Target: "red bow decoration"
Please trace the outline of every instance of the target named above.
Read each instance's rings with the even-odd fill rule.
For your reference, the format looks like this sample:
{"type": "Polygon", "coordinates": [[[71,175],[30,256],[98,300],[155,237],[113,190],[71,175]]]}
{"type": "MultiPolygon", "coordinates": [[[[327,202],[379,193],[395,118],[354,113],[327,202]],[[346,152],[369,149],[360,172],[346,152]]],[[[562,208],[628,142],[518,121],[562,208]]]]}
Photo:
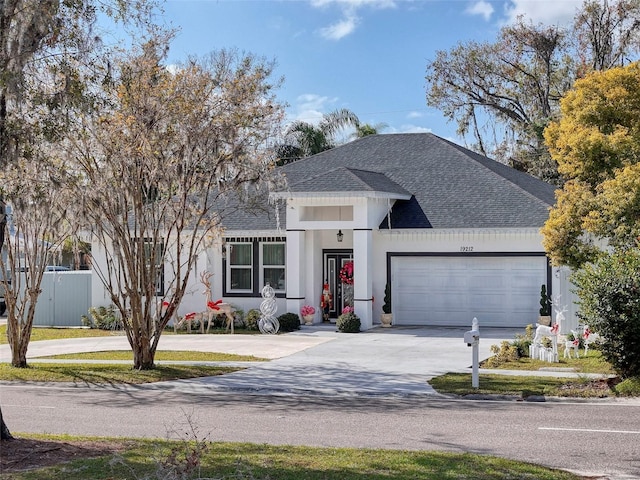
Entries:
{"type": "Polygon", "coordinates": [[[162,306],[165,308],[169,306],[170,304],[169,302],[165,300],[164,302],[163,300],[162,306]]]}
{"type": "Polygon", "coordinates": [[[210,309],[215,310],[219,310],[221,309],[217,306],[222,303],[222,299],[215,301],[217,302],[209,301],[207,303],[207,307],[210,309]]]}
{"type": "Polygon", "coordinates": [[[196,312],[193,312],[186,314],[184,318],[186,319],[184,320],[191,320],[196,317],[196,312]]]}
{"type": "Polygon", "coordinates": [[[557,334],[557,333],[559,329],[559,324],[556,323],[551,329],[550,332],[553,334],[557,334]]]}
{"type": "Polygon", "coordinates": [[[588,339],[589,335],[590,337],[591,332],[589,328],[586,328],[583,334],[583,338],[588,339]]]}
{"type": "Polygon", "coordinates": [[[579,346],[579,339],[577,339],[573,341],[573,345],[575,346],[579,346]]]}

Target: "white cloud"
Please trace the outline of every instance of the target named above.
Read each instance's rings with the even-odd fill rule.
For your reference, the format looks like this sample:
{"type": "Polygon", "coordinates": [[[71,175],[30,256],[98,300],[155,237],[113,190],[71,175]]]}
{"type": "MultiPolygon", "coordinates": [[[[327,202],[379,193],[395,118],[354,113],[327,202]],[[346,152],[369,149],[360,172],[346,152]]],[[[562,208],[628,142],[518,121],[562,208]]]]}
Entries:
{"type": "Polygon", "coordinates": [[[526,21],[530,21],[535,24],[539,23],[562,26],[567,25],[572,22],[577,9],[582,5],[583,0],[510,0],[505,6],[505,11],[506,23],[512,23],[516,21],[519,16],[523,15],[526,21]]]}
{"type": "Polygon", "coordinates": [[[290,121],[302,121],[313,124],[317,124],[322,118],[324,113],[333,109],[333,105],[337,102],[338,98],[318,95],[316,94],[302,94],[296,98],[296,101],[289,114],[290,121]]]}
{"type": "Polygon", "coordinates": [[[494,9],[492,5],[486,1],[481,0],[474,3],[465,9],[465,13],[472,15],[479,15],[483,17],[485,21],[489,21],[494,11],[494,9]]]}
{"type": "Polygon", "coordinates": [[[432,129],[412,124],[404,124],[398,127],[394,127],[392,126],[385,129],[382,133],[432,133],[432,129]]]}
{"type": "Polygon", "coordinates": [[[433,129],[429,128],[410,124],[405,124],[400,127],[402,133],[431,133],[433,129]]]}
{"type": "Polygon", "coordinates": [[[341,19],[329,26],[320,29],[319,32],[325,38],[332,40],[339,40],[354,32],[357,26],[360,22],[360,18],[357,11],[365,7],[378,9],[395,8],[397,4],[396,0],[311,0],[311,6],[318,8],[327,8],[332,6],[336,6],[341,9],[342,15],[341,19]]]}
{"type": "Polygon", "coordinates": [[[346,9],[355,9],[363,7],[381,8],[379,9],[388,8],[394,8],[397,3],[395,0],[312,0],[311,2],[312,6],[319,7],[323,7],[334,4],[346,9]]]}
{"type": "Polygon", "coordinates": [[[416,111],[412,111],[407,114],[407,118],[410,119],[419,118],[423,117],[423,113],[416,111]]]}
{"type": "Polygon", "coordinates": [[[348,35],[354,31],[358,22],[358,18],[354,16],[350,16],[343,19],[337,22],[330,26],[320,29],[320,34],[325,38],[332,40],[339,40],[344,37],[348,35]]]}

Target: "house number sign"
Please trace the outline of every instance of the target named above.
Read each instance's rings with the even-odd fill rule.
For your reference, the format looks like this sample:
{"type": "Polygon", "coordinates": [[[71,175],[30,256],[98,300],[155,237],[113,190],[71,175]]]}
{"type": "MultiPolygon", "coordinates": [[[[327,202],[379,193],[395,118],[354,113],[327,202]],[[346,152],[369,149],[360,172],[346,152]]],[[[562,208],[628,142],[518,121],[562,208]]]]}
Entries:
{"type": "Polygon", "coordinates": [[[473,252],[473,246],[461,246],[460,248],[460,252],[473,252]]]}

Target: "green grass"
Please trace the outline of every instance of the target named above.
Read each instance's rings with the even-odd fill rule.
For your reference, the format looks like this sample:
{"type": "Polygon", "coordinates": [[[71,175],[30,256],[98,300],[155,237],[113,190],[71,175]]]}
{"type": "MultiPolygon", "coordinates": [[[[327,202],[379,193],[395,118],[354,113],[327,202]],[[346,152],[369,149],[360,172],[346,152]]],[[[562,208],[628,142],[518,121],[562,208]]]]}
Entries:
{"type": "Polygon", "coordinates": [[[517,395],[525,397],[532,395],[547,395],[571,380],[553,377],[536,377],[500,375],[479,375],[479,389],[472,389],[472,377],[470,373],[449,373],[432,379],[428,382],[440,393],[446,393],[458,395],[466,395],[471,393],[488,394],[517,395]]]}
{"type": "Polygon", "coordinates": [[[495,367],[485,367],[488,368],[493,368],[511,370],[539,370],[542,368],[573,368],[575,372],[582,373],[590,373],[613,374],[614,372],[611,366],[603,357],[601,352],[593,349],[590,350],[585,358],[582,349],[580,358],[562,358],[562,349],[560,349],[560,357],[558,363],[552,363],[525,357],[521,358],[516,361],[507,361],[495,367]]]}
{"type": "MultiPolygon", "coordinates": [[[[214,352],[182,351],[156,351],[155,358],[156,361],[184,361],[207,362],[225,362],[229,361],[236,362],[251,362],[268,361],[268,359],[247,355],[239,355],[226,353],[214,352]]],[[[83,360],[123,360],[132,361],[133,355],[131,351],[101,351],[97,352],[73,353],[49,356],[37,357],[39,359],[70,359],[82,361],[83,360]]]]}
{"type": "MultiPolygon", "coordinates": [[[[30,341],[51,340],[74,338],[100,337],[109,336],[125,336],[124,331],[114,331],[85,328],[86,327],[70,328],[33,327],[30,341]]],[[[0,325],[0,344],[7,344],[6,331],[6,325],[0,325]]],[[[186,330],[175,333],[172,328],[166,328],[161,335],[185,335],[189,333],[186,330]]],[[[236,328],[235,334],[260,334],[260,332],[236,328]]],[[[230,334],[223,329],[216,329],[212,328],[209,334],[230,334]]],[[[199,330],[192,330],[191,335],[200,335],[199,330]]]]}
{"type": "MultiPolygon", "coordinates": [[[[489,456],[464,453],[333,448],[258,445],[243,443],[207,443],[206,450],[202,455],[200,470],[187,478],[213,478],[223,480],[242,480],[274,479],[281,480],[412,480],[416,479],[501,480],[507,479],[536,480],[578,480],[579,477],[567,472],[550,469],[536,465],[489,456]]],[[[172,442],[156,440],[116,440],[126,448],[120,453],[122,461],[114,461],[112,456],[79,460],[64,465],[20,473],[0,475],[0,479],[25,480],[122,480],[136,478],[156,478],[156,468],[159,462],[167,459],[171,451],[182,451],[187,442],[172,442]]]]}
{"type": "Polygon", "coordinates": [[[16,368],[6,364],[0,364],[0,380],[7,381],[60,382],[70,382],[84,384],[115,384],[119,383],[138,384],[208,376],[214,376],[241,370],[240,368],[224,367],[214,367],[194,365],[158,365],[152,370],[134,370],[131,365],[101,364],[77,364],[33,363],[27,368],[16,368]]]}
{"type": "MultiPolygon", "coordinates": [[[[579,375],[589,373],[609,375],[614,373],[609,363],[604,360],[600,351],[590,350],[587,355],[579,358],[561,358],[559,363],[546,362],[525,357],[512,361],[504,361],[499,366],[489,368],[523,371],[537,371],[541,369],[551,369],[555,368],[564,369],[570,368],[578,374],[578,378],[570,378],[481,374],[479,378],[479,389],[472,389],[471,384],[471,373],[455,374],[451,373],[434,378],[429,382],[438,392],[459,395],[466,395],[474,393],[498,395],[515,395],[525,398],[532,395],[595,398],[618,395],[633,395],[610,387],[607,382],[595,381],[579,375]]],[[[628,390],[634,391],[632,383],[628,390]]]]}
{"type": "Polygon", "coordinates": [[[472,377],[470,373],[449,373],[432,379],[428,382],[440,393],[459,395],[477,394],[500,395],[514,395],[524,398],[534,395],[555,396],[581,398],[600,398],[613,396],[640,397],[640,377],[630,378],[616,384],[606,379],[591,380],[586,377],[569,378],[522,376],[483,374],[479,375],[479,389],[472,388],[472,377]]]}
{"type": "MultiPolygon", "coordinates": [[[[125,332],[119,331],[114,332],[96,329],[82,328],[51,328],[33,327],[30,341],[51,340],[74,338],[101,337],[108,336],[123,336],[125,332]]],[[[6,335],[6,325],[0,325],[0,344],[6,344],[8,343],[6,335]]]]}
{"type": "Polygon", "coordinates": [[[640,377],[632,377],[624,380],[620,383],[616,385],[615,389],[618,394],[624,396],[640,396],[640,377]]]}

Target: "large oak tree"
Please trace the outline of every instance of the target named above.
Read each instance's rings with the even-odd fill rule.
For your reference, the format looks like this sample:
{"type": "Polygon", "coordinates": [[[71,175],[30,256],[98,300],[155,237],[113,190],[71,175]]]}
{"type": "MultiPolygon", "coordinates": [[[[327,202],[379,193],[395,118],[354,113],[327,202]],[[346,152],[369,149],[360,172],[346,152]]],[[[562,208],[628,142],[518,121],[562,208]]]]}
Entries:
{"type": "Polygon", "coordinates": [[[436,58],[427,64],[427,104],[438,109],[458,125],[458,133],[463,136],[471,135],[474,139],[471,148],[558,185],[563,181],[557,170],[557,164],[550,156],[543,138],[544,128],[559,114],[559,101],[572,86],[574,81],[591,71],[627,64],[637,56],[640,39],[640,0],[624,0],[606,1],[586,0],[576,14],[574,24],[565,28],[528,24],[521,18],[516,24],[502,28],[495,42],[478,43],[474,42],[461,43],[449,51],[438,51],[436,58]]]}

